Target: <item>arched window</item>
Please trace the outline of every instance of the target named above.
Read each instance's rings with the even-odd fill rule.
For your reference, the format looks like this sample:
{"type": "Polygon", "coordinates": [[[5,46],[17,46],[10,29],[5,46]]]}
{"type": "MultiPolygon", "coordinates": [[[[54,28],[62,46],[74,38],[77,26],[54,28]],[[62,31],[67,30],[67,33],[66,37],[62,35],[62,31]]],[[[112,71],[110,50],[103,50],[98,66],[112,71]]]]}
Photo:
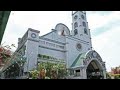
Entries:
{"type": "Polygon", "coordinates": [[[74,19],[75,21],[78,17],[79,16],[75,15],[74,19]]]}
{"type": "Polygon", "coordinates": [[[85,27],[84,29],[84,33],[88,35],[87,29],[85,27]]]}
{"type": "Polygon", "coordinates": [[[74,35],[77,35],[78,34],[78,30],[76,28],[74,31],[74,35]]]}
{"type": "Polygon", "coordinates": [[[83,26],[86,27],[86,23],[84,22],[83,21],[83,26]]]}
{"type": "Polygon", "coordinates": [[[77,26],[78,28],[78,23],[76,21],[74,24],[74,30],[77,26]]]}
{"type": "Polygon", "coordinates": [[[81,15],[81,17],[84,21],[85,18],[84,15],[81,15]]]}

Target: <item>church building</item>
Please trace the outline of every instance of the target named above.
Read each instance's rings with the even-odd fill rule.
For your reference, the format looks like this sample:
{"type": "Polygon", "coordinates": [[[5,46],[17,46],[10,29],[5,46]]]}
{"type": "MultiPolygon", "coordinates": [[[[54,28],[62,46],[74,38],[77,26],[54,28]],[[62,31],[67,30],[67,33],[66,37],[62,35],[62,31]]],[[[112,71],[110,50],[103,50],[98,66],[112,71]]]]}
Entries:
{"type": "Polygon", "coordinates": [[[24,72],[27,72],[32,69],[37,68],[38,63],[43,62],[63,63],[66,64],[67,68],[68,69],[70,74],[68,78],[75,79],[90,79],[94,77],[98,77],[98,75],[100,79],[106,79],[106,70],[105,63],[100,56],[95,50],[93,50],[92,46],[90,30],[88,26],[88,24],[85,11],[72,11],[72,29],[69,29],[66,25],[62,23],[58,23],[55,27],[55,28],[51,30],[52,31],[42,36],[39,36],[40,32],[39,30],[35,30],[31,28],[29,28],[22,38],[19,38],[18,41],[18,45],[17,52],[21,53],[25,58],[26,56],[26,62],[24,66],[24,72]]]}

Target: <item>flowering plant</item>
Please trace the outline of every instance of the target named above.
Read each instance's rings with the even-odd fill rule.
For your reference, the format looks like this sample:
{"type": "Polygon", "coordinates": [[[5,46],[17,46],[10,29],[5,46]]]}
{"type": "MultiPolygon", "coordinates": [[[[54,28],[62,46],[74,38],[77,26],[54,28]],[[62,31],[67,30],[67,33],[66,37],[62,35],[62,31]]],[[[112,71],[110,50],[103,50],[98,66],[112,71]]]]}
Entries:
{"type": "Polygon", "coordinates": [[[11,46],[16,47],[15,46],[14,44],[10,45],[12,46],[6,45],[7,46],[0,45],[0,67],[4,65],[11,57],[12,55],[11,46]]]}
{"type": "Polygon", "coordinates": [[[0,46],[0,66],[5,63],[8,59],[9,58],[11,57],[11,51],[10,50],[5,48],[5,47],[0,46]]]}
{"type": "Polygon", "coordinates": [[[38,78],[37,77],[40,79],[62,79],[66,77],[67,76],[67,72],[66,65],[61,63],[57,63],[47,62],[42,62],[38,64],[38,67],[37,71],[36,69],[29,73],[31,73],[31,76],[34,80],[35,78],[34,77],[38,78]],[[34,73],[37,72],[37,74],[33,74],[34,71],[34,73]]]}

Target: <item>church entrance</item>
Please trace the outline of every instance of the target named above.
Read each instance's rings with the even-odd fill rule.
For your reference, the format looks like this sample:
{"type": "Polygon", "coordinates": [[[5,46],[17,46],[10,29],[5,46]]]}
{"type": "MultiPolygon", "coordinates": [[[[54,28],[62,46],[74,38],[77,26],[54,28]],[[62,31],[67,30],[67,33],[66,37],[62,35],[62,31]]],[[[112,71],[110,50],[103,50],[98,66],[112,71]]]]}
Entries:
{"type": "Polygon", "coordinates": [[[102,67],[101,67],[99,62],[95,60],[94,60],[90,62],[88,66],[86,71],[87,75],[87,79],[103,79],[104,77],[103,76],[103,72],[102,67]]]}

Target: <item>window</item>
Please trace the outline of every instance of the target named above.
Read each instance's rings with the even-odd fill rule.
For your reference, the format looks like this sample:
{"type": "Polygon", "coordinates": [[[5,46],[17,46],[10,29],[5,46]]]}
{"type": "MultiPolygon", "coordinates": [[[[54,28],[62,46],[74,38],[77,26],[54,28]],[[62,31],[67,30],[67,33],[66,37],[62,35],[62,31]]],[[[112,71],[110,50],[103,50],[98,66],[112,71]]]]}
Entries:
{"type": "Polygon", "coordinates": [[[84,15],[81,15],[81,17],[84,21],[85,18],[84,15]]]}
{"type": "Polygon", "coordinates": [[[76,28],[74,31],[74,35],[77,35],[78,34],[78,30],[76,28]]]}
{"type": "Polygon", "coordinates": [[[74,18],[76,20],[78,17],[76,14],[74,18]]]}
{"type": "Polygon", "coordinates": [[[83,26],[86,27],[86,23],[84,22],[83,21],[83,26]]]}
{"type": "Polygon", "coordinates": [[[76,75],[74,76],[80,76],[80,70],[76,70],[75,73],[76,71],[76,75]]]}
{"type": "Polygon", "coordinates": [[[84,29],[84,33],[88,35],[87,29],[85,27],[84,29]]]}
{"type": "Polygon", "coordinates": [[[77,26],[78,28],[78,23],[76,21],[74,24],[74,30],[77,26]]]}

